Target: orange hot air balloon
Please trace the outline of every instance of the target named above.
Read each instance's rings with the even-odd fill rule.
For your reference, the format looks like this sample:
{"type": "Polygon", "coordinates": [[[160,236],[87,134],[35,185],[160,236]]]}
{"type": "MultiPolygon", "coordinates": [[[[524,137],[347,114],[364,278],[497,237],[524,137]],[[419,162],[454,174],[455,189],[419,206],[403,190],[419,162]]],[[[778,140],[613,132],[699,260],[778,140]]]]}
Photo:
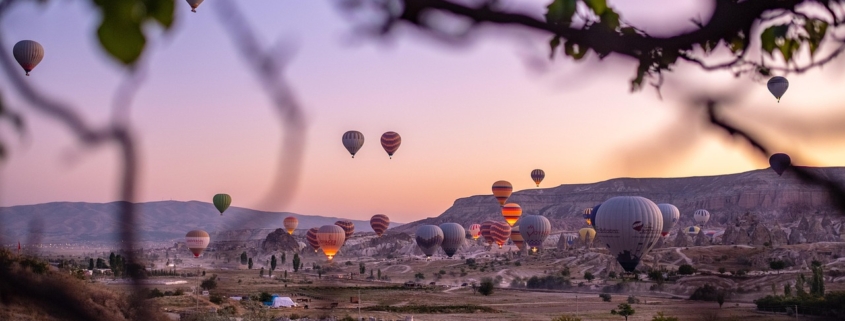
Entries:
{"type": "Polygon", "coordinates": [[[493,183],[492,190],[493,194],[497,200],[500,204],[500,205],[504,206],[507,200],[511,195],[513,190],[513,186],[509,182],[502,180],[493,183]]]}
{"type": "Polygon", "coordinates": [[[380,238],[388,228],[390,223],[389,217],[385,215],[381,214],[377,214],[372,217],[370,221],[371,227],[374,231],[380,238]]]}
{"type": "Polygon", "coordinates": [[[340,226],[334,225],[326,225],[319,228],[317,236],[320,248],[322,248],[325,255],[327,256],[328,260],[332,260],[346,240],[346,232],[340,226]]]}
{"type": "Polygon", "coordinates": [[[501,249],[505,242],[510,238],[511,234],[511,227],[508,223],[502,222],[497,222],[491,225],[490,235],[493,240],[493,243],[496,243],[500,249],[501,249]]]}
{"type": "Polygon", "coordinates": [[[511,228],[511,232],[510,237],[511,240],[517,247],[520,251],[524,249],[525,247],[525,241],[523,237],[520,232],[520,227],[521,226],[517,225],[511,228]]]}
{"type": "Polygon", "coordinates": [[[309,229],[306,234],[306,239],[307,243],[311,246],[314,251],[316,252],[320,249],[320,245],[318,240],[317,235],[319,228],[314,227],[309,229]]]}
{"type": "Polygon", "coordinates": [[[518,204],[514,203],[507,203],[502,208],[502,214],[505,220],[509,225],[509,226],[513,227],[519,219],[522,214],[522,209],[518,204]]]}
{"type": "Polygon", "coordinates": [[[389,131],[384,133],[381,137],[380,141],[382,146],[392,160],[393,154],[397,151],[401,143],[401,137],[397,132],[389,131]]]}
{"type": "Polygon", "coordinates": [[[284,218],[283,224],[288,233],[291,235],[295,230],[298,225],[298,219],[295,217],[291,216],[284,218]]]}
{"type": "Polygon", "coordinates": [[[207,247],[210,242],[210,237],[208,233],[202,230],[194,230],[186,233],[186,243],[189,250],[193,253],[195,257],[199,257],[207,247]]]}

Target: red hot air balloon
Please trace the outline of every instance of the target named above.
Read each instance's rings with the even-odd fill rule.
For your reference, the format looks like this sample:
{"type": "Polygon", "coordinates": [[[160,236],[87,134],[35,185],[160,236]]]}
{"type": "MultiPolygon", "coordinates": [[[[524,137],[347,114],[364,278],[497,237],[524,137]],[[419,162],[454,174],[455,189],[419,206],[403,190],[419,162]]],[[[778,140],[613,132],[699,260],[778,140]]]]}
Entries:
{"type": "Polygon", "coordinates": [[[381,137],[381,144],[382,146],[392,160],[393,154],[397,151],[401,143],[401,137],[397,132],[389,131],[384,133],[381,137]]]}
{"type": "Polygon", "coordinates": [[[769,160],[770,165],[773,170],[780,176],[784,173],[785,170],[791,166],[791,161],[790,157],[786,154],[782,153],[776,153],[771,156],[769,160]]]}
{"type": "Polygon", "coordinates": [[[488,244],[493,244],[494,240],[490,234],[492,225],[496,223],[493,221],[486,221],[481,224],[480,229],[480,233],[481,235],[488,244]]]}
{"type": "Polygon", "coordinates": [[[291,235],[295,230],[298,225],[298,219],[295,217],[291,216],[284,218],[283,224],[287,232],[291,235]]]}
{"type": "Polygon", "coordinates": [[[354,223],[348,220],[341,220],[336,222],[335,223],[335,224],[343,229],[345,233],[345,240],[347,240],[353,235],[354,231],[354,223]]]}
{"type": "Polygon", "coordinates": [[[312,248],[316,253],[320,248],[320,244],[317,235],[319,228],[314,227],[309,229],[306,234],[306,238],[307,242],[312,248]]]}
{"type": "Polygon", "coordinates": [[[503,206],[501,210],[504,218],[507,223],[512,227],[519,219],[522,214],[522,209],[518,204],[514,203],[508,203],[503,206]]]}
{"type": "Polygon", "coordinates": [[[342,227],[335,225],[325,225],[320,228],[317,233],[317,237],[319,244],[327,258],[331,261],[345,242],[345,232],[342,227]]]}
{"type": "Polygon", "coordinates": [[[494,196],[500,204],[502,206],[504,206],[507,200],[512,193],[513,189],[512,185],[509,182],[502,180],[495,182],[492,187],[492,191],[494,196]]]}
{"type": "Polygon", "coordinates": [[[471,224],[468,230],[473,240],[477,240],[481,235],[481,225],[479,224],[471,224]]]}
{"type": "Polygon", "coordinates": [[[523,250],[525,246],[524,239],[520,233],[520,228],[519,223],[511,228],[511,232],[510,237],[511,240],[517,247],[520,251],[523,250]]]}
{"type": "Polygon", "coordinates": [[[497,244],[501,249],[505,242],[509,239],[511,232],[511,227],[508,223],[504,222],[495,222],[491,227],[490,234],[493,240],[493,242],[497,244]]]}
{"type": "Polygon", "coordinates": [[[384,232],[388,229],[390,222],[388,216],[381,214],[375,214],[370,220],[371,227],[378,236],[382,236],[384,232]]]}

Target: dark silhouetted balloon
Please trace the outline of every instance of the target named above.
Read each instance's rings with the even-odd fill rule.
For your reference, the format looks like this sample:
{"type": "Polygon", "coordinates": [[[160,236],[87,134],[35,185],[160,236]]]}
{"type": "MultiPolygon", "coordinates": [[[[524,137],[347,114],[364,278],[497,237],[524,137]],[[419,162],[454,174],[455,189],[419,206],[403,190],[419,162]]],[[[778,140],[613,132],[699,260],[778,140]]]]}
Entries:
{"type": "Polygon", "coordinates": [[[769,162],[772,169],[780,176],[785,172],[785,170],[791,166],[791,161],[790,157],[786,154],[782,153],[776,153],[769,158],[769,162]]]}

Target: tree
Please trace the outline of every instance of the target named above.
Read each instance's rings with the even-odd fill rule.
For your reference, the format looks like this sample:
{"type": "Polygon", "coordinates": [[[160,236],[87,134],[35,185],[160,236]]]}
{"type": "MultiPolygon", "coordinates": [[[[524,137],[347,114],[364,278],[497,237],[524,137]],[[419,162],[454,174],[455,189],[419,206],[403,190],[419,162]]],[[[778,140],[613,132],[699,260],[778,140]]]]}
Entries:
{"type": "Polygon", "coordinates": [[[720,310],[723,304],[724,304],[726,295],[726,291],[722,290],[723,291],[719,291],[716,295],[716,301],[719,305],[720,310]]]}
{"type": "Polygon", "coordinates": [[[790,297],[792,293],[791,292],[791,284],[787,283],[785,283],[783,293],[784,291],[784,296],[789,297],[790,297]]]}
{"type": "Polygon", "coordinates": [[[678,274],[683,275],[691,275],[695,273],[695,269],[690,265],[688,264],[684,264],[678,267],[678,274]]]}
{"type": "Polygon", "coordinates": [[[259,275],[261,277],[263,277],[264,273],[264,267],[261,267],[259,275]]]}
{"type": "Polygon", "coordinates": [[[778,272],[786,267],[786,263],[784,261],[780,260],[771,260],[769,263],[771,269],[776,271],[778,272]]]}
{"type": "Polygon", "coordinates": [[[379,280],[382,280],[382,273],[380,269],[378,269],[377,274],[379,280]]]}
{"type": "Polygon", "coordinates": [[[425,279],[425,275],[421,272],[419,272],[414,275],[415,279],[420,280],[421,280],[425,279]]]}
{"type": "Polygon", "coordinates": [[[626,320],[628,320],[628,316],[630,316],[635,314],[635,310],[632,308],[630,304],[626,303],[620,303],[617,308],[618,309],[611,310],[611,314],[623,316],[626,320]]]}
{"type": "Polygon", "coordinates": [[[665,316],[663,312],[656,312],[658,313],[654,316],[653,317],[651,321],[679,321],[679,319],[677,317],[665,316]]]}
{"type": "Polygon", "coordinates": [[[288,278],[288,274],[287,270],[284,270],[284,274],[283,278],[286,279],[288,278]]]}
{"type": "Polygon", "coordinates": [[[813,264],[811,267],[813,275],[811,280],[810,287],[810,295],[819,297],[823,297],[825,292],[823,267],[820,263],[818,264],[813,264]]]}
{"type": "Polygon", "coordinates": [[[605,302],[610,302],[612,299],[612,297],[610,293],[602,293],[598,296],[605,302]]]}
{"type": "Polygon", "coordinates": [[[663,275],[663,272],[658,270],[653,270],[648,273],[648,278],[650,279],[659,285],[661,285],[664,283],[665,279],[663,275]]]}
{"type": "Polygon", "coordinates": [[[359,265],[359,274],[364,275],[366,271],[365,264],[362,262],[360,262],[359,265]]]}
{"type": "Polygon", "coordinates": [[[492,278],[486,277],[482,279],[480,285],[478,289],[478,292],[485,296],[488,296],[493,294],[495,288],[495,284],[492,278]]]}
{"type": "Polygon", "coordinates": [[[212,290],[216,288],[217,284],[216,280],[217,278],[216,274],[213,274],[212,276],[202,281],[200,287],[206,290],[212,290]]]}
{"type": "Polygon", "coordinates": [[[720,274],[724,274],[726,271],[727,270],[723,267],[720,267],[718,270],[718,271],[720,274]]]}
{"type": "Polygon", "coordinates": [[[584,275],[584,279],[585,279],[589,282],[590,282],[595,278],[593,274],[590,272],[585,272],[584,275]]]}
{"type": "Polygon", "coordinates": [[[248,269],[252,269],[253,267],[253,262],[252,258],[249,258],[248,261],[248,269]]]}
{"type": "Polygon", "coordinates": [[[292,264],[294,272],[298,272],[301,266],[300,258],[298,254],[299,253],[295,253],[293,258],[292,260],[292,264]]]}
{"type": "Polygon", "coordinates": [[[248,263],[248,257],[246,252],[244,250],[240,256],[240,261],[242,265],[247,265],[248,263]]]}
{"type": "Polygon", "coordinates": [[[95,259],[91,258],[89,260],[88,270],[94,270],[95,265],[94,260],[95,259]]]}
{"type": "Polygon", "coordinates": [[[286,254],[284,251],[281,256],[281,263],[282,265],[286,263],[286,254]]]}
{"type": "Polygon", "coordinates": [[[582,321],[582,319],[574,316],[566,315],[562,315],[552,319],[551,321],[582,321]]]}
{"type": "Polygon", "coordinates": [[[796,290],[796,294],[798,297],[802,297],[806,295],[807,295],[804,288],[805,278],[803,274],[800,274],[796,276],[796,281],[795,286],[796,290]]]}
{"type": "Polygon", "coordinates": [[[275,255],[272,255],[271,257],[269,274],[272,278],[272,272],[275,270],[277,261],[275,255]]]}
{"type": "Polygon", "coordinates": [[[471,284],[471,289],[472,289],[474,294],[476,294],[478,290],[478,284],[474,281],[472,281],[471,284]]]}

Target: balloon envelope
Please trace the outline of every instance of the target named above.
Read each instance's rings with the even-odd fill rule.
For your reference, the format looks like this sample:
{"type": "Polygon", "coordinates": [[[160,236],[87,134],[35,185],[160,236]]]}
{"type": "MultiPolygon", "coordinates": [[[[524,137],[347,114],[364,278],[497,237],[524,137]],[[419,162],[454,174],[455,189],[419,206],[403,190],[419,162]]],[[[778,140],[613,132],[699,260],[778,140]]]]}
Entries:
{"type": "Polygon", "coordinates": [[[231,205],[232,199],[228,194],[216,194],[213,198],[213,203],[214,205],[220,213],[222,215],[225,210],[231,205]]]}
{"type": "Polygon", "coordinates": [[[685,233],[690,234],[688,235],[694,236],[698,234],[700,230],[701,229],[697,226],[689,226],[689,227],[685,229],[685,233]]]}
{"type": "Polygon", "coordinates": [[[680,217],[680,213],[679,209],[675,206],[671,204],[664,203],[662,204],[658,204],[658,208],[660,209],[663,220],[663,226],[661,234],[662,236],[666,236],[675,225],[680,217]]]}
{"type": "Polygon", "coordinates": [[[508,203],[503,206],[501,210],[503,216],[505,220],[510,226],[514,226],[519,219],[522,214],[522,210],[519,204],[513,203],[508,203]]]}
{"type": "Polygon", "coordinates": [[[291,235],[292,235],[298,225],[298,219],[295,217],[291,216],[284,218],[283,224],[287,232],[291,235]]]}
{"type": "Polygon", "coordinates": [[[588,245],[593,242],[594,239],[596,235],[596,231],[592,228],[588,227],[586,227],[579,230],[579,237],[582,242],[586,245],[588,245]]]}
{"type": "Polygon", "coordinates": [[[384,232],[388,229],[390,222],[389,217],[385,215],[381,214],[377,214],[371,217],[370,222],[371,227],[378,236],[382,236],[384,232]]]}
{"type": "Polygon", "coordinates": [[[588,225],[592,225],[592,208],[586,208],[583,212],[582,217],[588,225]]]}
{"type": "Polygon", "coordinates": [[[401,137],[397,132],[389,131],[384,133],[381,137],[381,144],[383,148],[391,158],[398,149],[401,143],[401,137]]]}
{"type": "Polygon", "coordinates": [[[192,9],[191,11],[194,12],[196,12],[197,7],[205,0],[186,0],[192,9]]]}
{"type": "Polygon", "coordinates": [[[512,193],[513,189],[512,185],[507,181],[501,180],[495,182],[492,187],[492,191],[494,196],[500,204],[502,206],[504,206],[507,200],[512,193]]]}
{"type": "Polygon", "coordinates": [[[601,203],[593,207],[590,214],[590,225],[595,228],[597,228],[596,223],[596,216],[601,205],[601,203]]]}
{"type": "Polygon", "coordinates": [[[354,130],[350,130],[350,131],[343,133],[343,137],[341,140],[343,141],[343,145],[350,154],[352,154],[352,158],[355,158],[355,154],[361,149],[361,146],[364,146],[364,134],[361,134],[361,132],[354,130]]]}
{"type": "Polygon", "coordinates": [[[636,196],[618,196],[603,202],[599,209],[594,222],[598,227],[596,228],[597,236],[609,249],[611,255],[615,257],[625,271],[632,272],[639,263],[642,257],[655,245],[663,228],[662,215],[658,206],[647,198],[636,196]]]}
{"type": "Polygon", "coordinates": [[[789,84],[787,79],[783,77],[779,76],[774,76],[767,82],[767,86],[769,90],[778,101],[778,102],[788,89],[789,84]]]}
{"type": "Polygon", "coordinates": [[[306,234],[306,240],[307,242],[312,248],[315,252],[319,250],[320,248],[319,239],[318,241],[317,234],[319,230],[320,229],[315,227],[309,229],[306,234]]]}
{"type": "Polygon", "coordinates": [[[444,237],[444,234],[440,227],[433,225],[424,225],[417,228],[415,239],[418,246],[427,257],[431,257],[436,251],[443,241],[444,237]]]}
{"type": "Polygon", "coordinates": [[[473,240],[474,240],[478,239],[481,235],[481,225],[479,224],[471,224],[468,230],[473,240]]]}
{"type": "Polygon", "coordinates": [[[520,233],[527,244],[532,250],[537,249],[542,249],[543,242],[549,235],[551,231],[551,226],[550,222],[546,217],[538,215],[530,215],[523,217],[520,221],[520,233]]]}
{"type": "Polygon", "coordinates": [[[320,248],[322,248],[324,253],[330,261],[332,260],[346,240],[346,233],[342,227],[335,225],[325,225],[320,227],[317,233],[317,237],[320,248]]]}
{"type": "Polygon", "coordinates": [[[544,171],[541,169],[536,169],[531,172],[531,177],[532,179],[535,183],[538,188],[539,186],[539,185],[542,181],[544,179],[545,175],[544,171]]]}
{"type": "Polygon", "coordinates": [[[343,229],[345,233],[345,240],[351,238],[354,232],[354,223],[348,220],[339,220],[341,221],[336,221],[335,224],[343,229]]]}
{"type": "Polygon", "coordinates": [[[772,169],[780,176],[783,174],[785,170],[791,166],[791,158],[787,154],[781,153],[776,153],[769,158],[769,162],[772,169]]]}
{"type": "Polygon", "coordinates": [[[210,242],[210,237],[208,233],[202,230],[194,230],[186,233],[186,244],[189,249],[194,255],[195,257],[199,257],[207,247],[210,242]]]}
{"type": "Polygon", "coordinates": [[[443,239],[441,243],[442,248],[448,257],[452,257],[457,251],[464,243],[466,232],[463,227],[459,224],[455,223],[444,223],[439,226],[443,234],[443,239]]]}
{"type": "Polygon", "coordinates": [[[695,222],[703,226],[705,224],[709,221],[711,215],[708,210],[700,209],[694,212],[694,218],[695,222]]]}
{"type": "Polygon", "coordinates": [[[524,239],[520,233],[520,228],[519,224],[517,224],[511,228],[511,233],[510,238],[512,242],[516,245],[519,250],[523,250],[525,246],[525,244],[524,239]]]}
{"type": "Polygon", "coordinates": [[[480,233],[481,235],[488,244],[492,244],[495,242],[494,241],[491,235],[491,231],[492,225],[496,223],[493,221],[486,221],[481,224],[480,229],[480,233]]]}
{"type": "Polygon", "coordinates": [[[493,240],[493,242],[497,244],[500,249],[504,244],[510,237],[511,227],[508,223],[504,222],[496,222],[491,225],[490,235],[493,240]]]}
{"type": "Polygon", "coordinates": [[[22,40],[15,44],[13,48],[13,56],[19,64],[24,70],[27,76],[40,62],[43,58],[44,54],[44,48],[37,42],[30,40],[22,40]]]}

